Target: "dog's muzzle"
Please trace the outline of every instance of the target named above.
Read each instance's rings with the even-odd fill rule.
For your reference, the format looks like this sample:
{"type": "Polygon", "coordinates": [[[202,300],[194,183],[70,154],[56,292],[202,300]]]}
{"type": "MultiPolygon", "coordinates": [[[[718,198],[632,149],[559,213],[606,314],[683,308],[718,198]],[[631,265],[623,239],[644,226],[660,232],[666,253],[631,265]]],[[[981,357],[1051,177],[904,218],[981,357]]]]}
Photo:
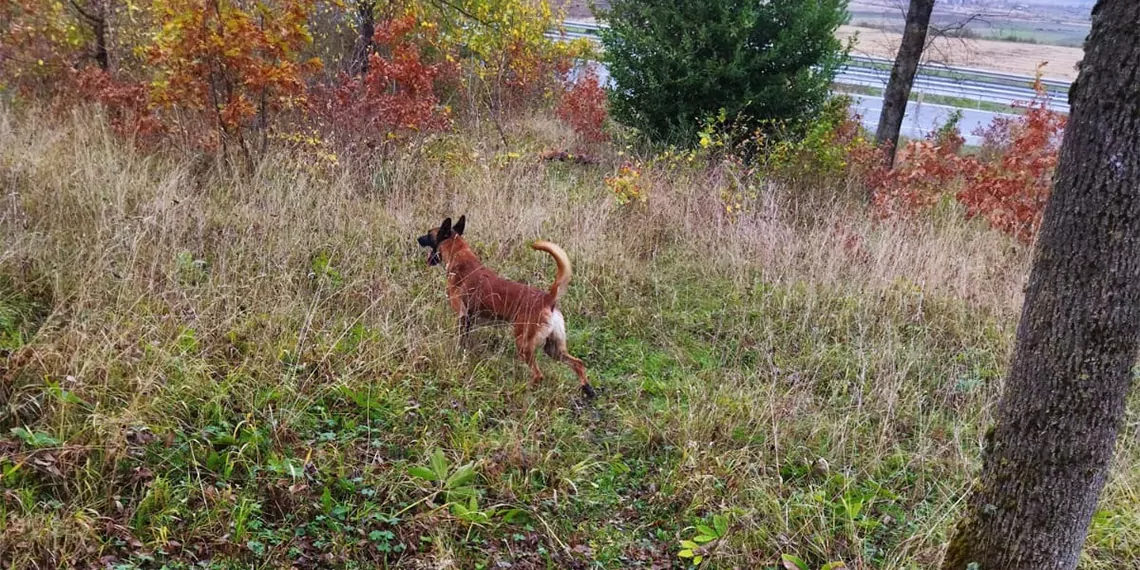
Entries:
{"type": "Polygon", "coordinates": [[[428,256],[427,261],[428,265],[431,266],[438,265],[441,261],[440,254],[437,245],[430,234],[417,237],[417,243],[422,247],[427,247],[432,249],[428,256]]]}

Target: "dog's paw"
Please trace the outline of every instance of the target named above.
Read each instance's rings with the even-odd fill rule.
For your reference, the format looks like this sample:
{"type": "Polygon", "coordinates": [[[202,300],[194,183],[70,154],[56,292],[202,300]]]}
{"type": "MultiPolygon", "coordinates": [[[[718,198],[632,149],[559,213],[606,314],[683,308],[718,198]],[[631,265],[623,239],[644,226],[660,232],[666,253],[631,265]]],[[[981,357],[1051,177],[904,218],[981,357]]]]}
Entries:
{"type": "Polygon", "coordinates": [[[593,387],[588,383],[581,386],[582,391],[584,396],[588,399],[592,399],[596,398],[597,394],[593,387]]]}

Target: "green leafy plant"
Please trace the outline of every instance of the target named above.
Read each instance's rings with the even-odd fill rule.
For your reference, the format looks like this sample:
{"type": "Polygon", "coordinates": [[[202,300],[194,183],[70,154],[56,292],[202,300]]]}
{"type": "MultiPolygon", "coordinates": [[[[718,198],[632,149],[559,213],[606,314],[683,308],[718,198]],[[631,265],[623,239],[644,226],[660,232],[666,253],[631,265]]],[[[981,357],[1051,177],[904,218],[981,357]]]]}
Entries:
{"type": "Polygon", "coordinates": [[[31,431],[23,427],[11,428],[10,432],[22,441],[27,446],[33,448],[55,447],[62,444],[60,440],[45,433],[37,431],[31,431]]]}
{"type": "Polygon", "coordinates": [[[453,469],[441,450],[436,448],[429,458],[428,465],[414,466],[408,469],[409,476],[432,483],[435,488],[433,493],[421,501],[427,501],[442,494],[444,498],[444,505],[454,517],[474,527],[487,525],[497,520],[510,524],[526,523],[529,519],[525,510],[514,508],[506,508],[502,505],[480,506],[479,495],[472,483],[478,475],[473,462],[461,465],[453,469]]]}
{"type": "Polygon", "coordinates": [[[679,557],[690,561],[693,566],[699,566],[705,561],[712,546],[726,536],[728,531],[728,519],[722,515],[714,515],[712,519],[712,526],[701,524],[696,525],[697,534],[688,540],[680,541],[681,550],[677,553],[679,557]]]}
{"type": "MultiPolygon", "coordinates": [[[[786,570],[811,570],[811,567],[802,559],[792,554],[783,554],[781,558],[783,565],[786,570]]],[[[819,570],[838,570],[847,568],[846,563],[839,561],[835,561],[820,566],[819,570]]]]}
{"type": "Polygon", "coordinates": [[[452,504],[473,498],[476,493],[475,488],[470,485],[477,476],[474,463],[469,463],[459,466],[452,470],[450,464],[441,450],[437,448],[429,458],[428,466],[414,466],[408,469],[408,473],[413,477],[435,484],[437,488],[435,492],[444,494],[446,503],[452,504]]]}
{"type": "Polygon", "coordinates": [[[373,530],[368,535],[369,540],[375,544],[377,551],[385,553],[394,552],[398,553],[403,551],[405,547],[402,543],[396,542],[396,537],[393,532],[385,530],[373,530]]]}

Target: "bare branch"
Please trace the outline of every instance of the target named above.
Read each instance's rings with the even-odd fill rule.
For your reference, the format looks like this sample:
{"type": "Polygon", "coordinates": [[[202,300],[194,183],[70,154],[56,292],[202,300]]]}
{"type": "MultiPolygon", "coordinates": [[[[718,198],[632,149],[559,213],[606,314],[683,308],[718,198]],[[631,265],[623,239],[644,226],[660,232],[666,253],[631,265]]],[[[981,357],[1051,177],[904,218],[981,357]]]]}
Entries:
{"type": "Polygon", "coordinates": [[[472,14],[463,8],[448,0],[432,0],[432,2],[452,9],[458,12],[462,15],[483,25],[491,26],[492,23],[484,20],[472,14]]]}
{"type": "Polygon", "coordinates": [[[76,0],[68,0],[69,4],[80,14],[80,16],[87,20],[93,25],[97,25],[105,20],[101,15],[97,16],[83,9],[76,0]]]}

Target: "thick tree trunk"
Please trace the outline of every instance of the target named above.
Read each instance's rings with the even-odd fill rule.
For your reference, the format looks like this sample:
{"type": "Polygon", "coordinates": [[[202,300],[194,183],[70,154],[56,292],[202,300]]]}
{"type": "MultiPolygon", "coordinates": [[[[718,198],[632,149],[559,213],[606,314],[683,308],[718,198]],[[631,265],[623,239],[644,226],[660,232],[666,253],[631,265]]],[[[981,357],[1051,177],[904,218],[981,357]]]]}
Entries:
{"type": "Polygon", "coordinates": [[[1011,368],[996,413],[996,425],[987,438],[981,480],[975,488],[947,552],[943,570],[965,570],[975,563],[980,570],[1034,569],[1074,569],[1110,465],[1140,341],[1140,7],[1134,0],[1100,0],[1096,5],[1079,75],[1070,95],[1072,113],[1065,132],[1052,195],[1047,206],[1027,290],[1011,368]]]}
{"type": "Polygon", "coordinates": [[[913,83],[924,49],[932,12],[935,0],[910,0],[905,27],[901,42],[883,98],[882,110],[876,133],[877,146],[888,148],[885,158],[888,167],[893,165],[902,124],[913,83]]]}
{"type": "Polygon", "coordinates": [[[354,75],[362,75],[368,73],[369,57],[373,50],[373,39],[375,32],[375,0],[357,0],[358,22],[358,36],[355,44],[350,73],[354,75]]]}

